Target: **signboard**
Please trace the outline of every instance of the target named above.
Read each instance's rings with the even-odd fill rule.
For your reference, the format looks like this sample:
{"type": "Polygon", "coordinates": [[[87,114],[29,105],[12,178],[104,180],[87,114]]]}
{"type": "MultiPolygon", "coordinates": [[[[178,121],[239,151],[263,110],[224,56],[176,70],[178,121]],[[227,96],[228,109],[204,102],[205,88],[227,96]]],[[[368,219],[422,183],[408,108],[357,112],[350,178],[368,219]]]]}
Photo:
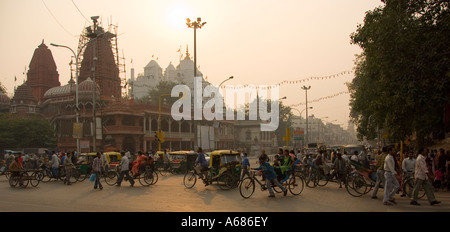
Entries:
{"type": "Polygon", "coordinates": [[[73,123],[73,138],[78,139],[82,138],[83,124],[84,123],[73,123]]]}
{"type": "Polygon", "coordinates": [[[303,141],[304,139],[304,131],[294,131],[293,133],[294,141],[303,141]]]}

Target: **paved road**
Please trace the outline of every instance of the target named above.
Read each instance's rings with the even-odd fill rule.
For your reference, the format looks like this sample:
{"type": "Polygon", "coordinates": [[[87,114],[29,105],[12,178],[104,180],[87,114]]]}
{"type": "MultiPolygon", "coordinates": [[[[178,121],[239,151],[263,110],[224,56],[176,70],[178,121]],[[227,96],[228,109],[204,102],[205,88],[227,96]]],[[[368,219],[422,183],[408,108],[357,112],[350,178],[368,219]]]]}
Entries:
{"type": "Polygon", "coordinates": [[[437,199],[442,201],[441,205],[430,206],[426,200],[420,200],[421,206],[415,206],[409,205],[409,199],[397,196],[398,206],[384,206],[381,201],[383,190],[378,193],[379,199],[371,199],[370,194],[360,197],[353,197],[348,194],[345,189],[339,189],[337,184],[331,183],[324,187],[310,188],[306,187],[300,196],[294,196],[289,193],[285,198],[280,193],[274,198],[268,198],[268,192],[257,189],[252,197],[244,200],[240,195],[238,189],[224,191],[213,185],[205,187],[199,182],[191,189],[185,189],[182,181],[183,175],[162,176],[156,185],[148,187],[141,186],[138,181],[134,187],[130,187],[128,182],[124,182],[121,187],[109,186],[104,183],[104,190],[93,190],[93,182],[86,180],[69,186],[63,185],[61,181],[54,181],[47,183],[40,183],[39,187],[11,188],[4,176],[0,176],[0,211],[7,212],[87,212],[125,212],[129,211],[148,212],[160,211],[167,212],[311,212],[351,212],[355,211],[362,212],[416,212],[420,211],[435,212],[450,212],[450,192],[436,192],[437,199]]]}

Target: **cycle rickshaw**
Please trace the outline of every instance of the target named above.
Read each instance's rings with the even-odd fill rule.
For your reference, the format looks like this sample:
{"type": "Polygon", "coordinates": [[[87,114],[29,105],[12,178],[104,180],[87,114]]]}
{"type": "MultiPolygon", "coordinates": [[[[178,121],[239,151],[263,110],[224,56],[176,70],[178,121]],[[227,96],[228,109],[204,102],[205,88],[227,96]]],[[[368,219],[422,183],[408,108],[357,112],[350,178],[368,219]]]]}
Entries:
{"type": "MultiPolygon", "coordinates": [[[[240,153],[236,151],[228,150],[214,150],[210,155],[209,167],[206,173],[206,177],[203,179],[204,183],[208,185],[213,183],[217,183],[221,189],[227,190],[238,186],[240,177],[241,169],[241,162],[240,153]]],[[[196,173],[195,168],[185,174],[183,181],[186,188],[190,188],[194,187],[197,181],[199,174],[196,173]]]]}

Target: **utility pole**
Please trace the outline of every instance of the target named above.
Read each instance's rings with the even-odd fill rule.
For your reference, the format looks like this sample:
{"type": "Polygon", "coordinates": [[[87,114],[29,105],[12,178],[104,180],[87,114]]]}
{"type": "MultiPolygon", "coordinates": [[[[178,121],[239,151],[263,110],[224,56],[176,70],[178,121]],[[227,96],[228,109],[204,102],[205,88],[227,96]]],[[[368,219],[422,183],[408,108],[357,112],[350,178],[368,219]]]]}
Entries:
{"type": "Polygon", "coordinates": [[[198,17],[196,21],[190,22],[192,21],[188,18],[186,19],[187,23],[185,24],[189,27],[187,28],[193,28],[194,30],[194,77],[196,77],[197,64],[196,53],[196,30],[197,28],[200,29],[207,23],[205,22],[201,22],[201,17],[198,17]]]}
{"type": "MultiPolygon", "coordinates": [[[[196,45],[196,30],[197,28],[200,29],[207,23],[205,22],[201,22],[201,17],[197,17],[197,20],[192,22],[191,21],[189,18],[186,18],[186,24],[188,27],[189,28],[193,28],[194,30],[194,79],[197,75],[197,71],[196,73],[197,68],[197,64],[196,45]]],[[[198,131],[197,130],[197,124],[194,119],[193,124],[194,122],[194,147],[193,145],[194,150],[196,150],[195,147],[198,146],[198,142],[197,135],[198,131]]]]}
{"type": "Polygon", "coordinates": [[[306,98],[306,133],[305,144],[308,144],[309,140],[308,138],[309,136],[308,125],[308,101],[307,94],[308,90],[312,87],[310,86],[302,86],[304,87],[300,87],[304,90],[305,90],[306,98]]]}

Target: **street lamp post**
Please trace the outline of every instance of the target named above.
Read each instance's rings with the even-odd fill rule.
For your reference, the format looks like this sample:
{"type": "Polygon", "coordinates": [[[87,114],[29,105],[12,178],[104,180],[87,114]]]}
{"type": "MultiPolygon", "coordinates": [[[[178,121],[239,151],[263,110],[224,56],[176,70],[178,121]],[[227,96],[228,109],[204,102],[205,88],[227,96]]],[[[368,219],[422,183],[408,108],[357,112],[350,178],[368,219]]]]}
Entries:
{"type": "Polygon", "coordinates": [[[197,62],[196,57],[196,30],[197,28],[200,29],[207,23],[205,22],[201,22],[201,17],[198,17],[196,21],[190,22],[192,21],[188,18],[186,18],[186,24],[188,27],[189,28],[193,28],[194,30],[194,77],[196,77],[197,62]]]}
{"type": "MultiPolygon", "coordinates": [[[[79,66],[78,64],[79,56],[83,49],[88,43],[86,43],[79,49],[78,53],[75,53],[74,50],[69,47],[64,45],[60,45],[52,43],[50,43],[51,46],[67,48],[68,49],[72,52],[75,58],[76,66],[76,98],[76,109],[75,107],[76,113],[76,123],[79,123],[79,94],[78,90],[79,78],[79,66]]],[[[77,152],[79,155],[80,151],[80,142],[78,137],[76,138],[77,142],[77,152]]]]}
{"type": "MultiPolygon", "coordinates": [[[[192,21],[188,18],[186,18],[186,24],[188,27],[189,28],[193,28],[194,30],[194,77],[198,76],[196,71],[197,69],[196,44],[196,30],[197,28],[200,29],[207,23],[205,22],[201,22],[201,17],[198,17],[196,21],[190,22],[192,21]]],[[[195,149],[196,151],[195,146],[198,145],[197,136],[197,125],[194,119],[194,151],[195,149]]]]}
{"type": "MultiPolygon", "coordinates": [[[[214,117],[214,125],[213,123],[214,129],[214,148],[217,149],[219,148],[218,143],[219,143],[218,139],[219,133],[218,127],[219,128],[218,122],[216,121],[216,117],[214,117]]],[[[235,77],[234,76],[230,76],[230,77],[221,82],[218,87],[218,92],[220,92],[220,88],[224,82],[231,80],[235,77]]],[[[218,109],[223,113],[223,106],[222,109],[218,109]]]]}
{"type": "Polygon", "coordinates": [[[310,86],[302,86],[304,87],[300,87],[304,90],[305,90],[306,98],[306,137],[305,135],[306,139],[305,144],[308,144],[309,140],[308,139],[309,134],[308,129],[308,103],[307,94],[308,90],[312,87],[310,86]]]}

